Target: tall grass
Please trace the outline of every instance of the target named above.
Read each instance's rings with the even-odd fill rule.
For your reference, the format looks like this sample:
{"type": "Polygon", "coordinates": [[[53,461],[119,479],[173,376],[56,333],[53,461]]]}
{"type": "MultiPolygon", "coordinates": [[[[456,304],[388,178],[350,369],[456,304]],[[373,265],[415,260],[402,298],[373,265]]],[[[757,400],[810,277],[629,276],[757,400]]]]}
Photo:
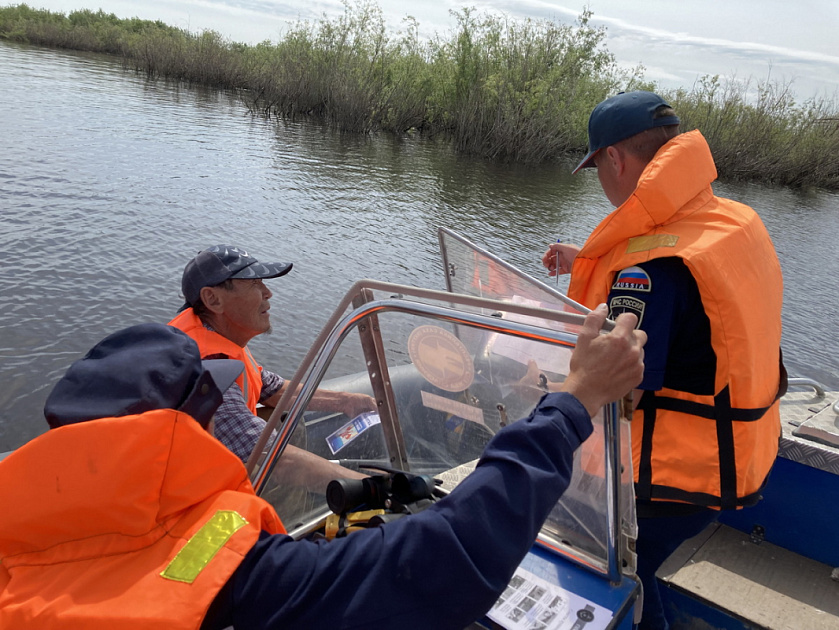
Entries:
{"type": "Polygon", "coordinates": [[[618,71],[614,58],[603,46],[605,31],[589,26],[590,11],[584,12],[575,25],[533,20],[513,21],[493,16],[476,16],[472,10],[466,9],[456,14],[457,30],[452,40],[434,42],[430,64],[432,91],[428,100],[430,122],[451,137],[459,150],[494,158],[539,162],[586,146],[586,120],[593,106],[609,94],[630,83],[633,77],[618,71]]]}
{"type": "Polygon", "coordinates": [[[836,102],[822,97],[810,99],[801,104],[796,101],[788,83],[737,81],[722,82],[718,77],[704,77],[691,92],[678,91],[673,95],[671,104],[676,108],[686,129],[699,128],[709,141],[719,173],[730,179],[757,180],[794,187],[819,186],[839,190],[839,161],[836,157],[839,149],[839,115],[836,102]]]}
{"type": "MultiPolygon", "coordinates": [[[[600,100],[621,90],[657,88],[643,79],[643,67],[623,72],[605,45],[605,30],[590,25],[591,12],[586,9],[572,25],[544,20],[515,20],[465,9],[452,14],[456,25],[448,35],[422,40],[417,22],[408,18],[399,32],[388,31],[380,8],[370,0],[355,0],[338,18],[292,23],[278,42],[264,42],[253,46],[232,42],[213,31],[193,33],[155,21],[117,18],[112,14],[82,10],[65,15],[19,5],[0,8],[0,37],[20,42],[108,53],[122,57],[126,66],[154,78],[159,76],[240,91],[245,104],[255,113],[286,118],[309,117],[324,120],[342,132],[418,133],[448,140],[459,151],[492,159],[529,162],[549,160],[585,150],[588,113],[600,100]]],[[[821,186],[839,190],[839,116],[836,102],[825,99],[797,103],[788,85],[726,82],[708,76],[690,90],[658,91],[676,107],[685,129],[700,128],[710,143],[721,177],[757,180],[792,186],[821,186]]]]}

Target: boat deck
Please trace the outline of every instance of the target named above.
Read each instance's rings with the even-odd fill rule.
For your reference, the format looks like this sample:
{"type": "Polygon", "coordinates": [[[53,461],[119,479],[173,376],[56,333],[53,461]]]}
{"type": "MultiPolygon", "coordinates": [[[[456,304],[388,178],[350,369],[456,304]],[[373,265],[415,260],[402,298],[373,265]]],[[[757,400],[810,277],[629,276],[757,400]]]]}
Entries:
{"type": "MultiPolygon", "coordinates": [[[[836,630],[839,626],[839,581],[832,579],[832,567],[767,542],[755,545],[748,534],[715,522],[699,535],[683,544],[658,571],[658,576],[670,587],[735,619],[749,621],[746,627],[770,630],[836,630]]],[[[696,628],[695,619],[685,619],[684,625],[677,619],[671,628],[696,628]]]]}
{"type": "Polygon", "coordinates": [[[839,415],[835,414],[834,406],[839,398],[839,392],[828,390],[823,398],[811,391],[806,392],[790,391],[781,400],[782,437],[780,446],[779,455],[788,459],[834,474],[839,475],[839,415]]]}
{"type": "MultiPolygon", "coordinates": [[[[675,630],[701,627],[688,611],[704,606],[716,612],[714,627],[774,630],[836,630],[839,626],[839,549],[835,532],[839,511],[834,498],[839,490],[839,416],[834,408],[839,392],[826,392],[823,397],[811,392],[792,391],[781,400],[782,434],[778,459],[763,494],[764,498],[756,507],[721,514],[719,521],[694,538],[684,542],[656,573],[668,588],[668,599],[677,622],[670,626],[675,630]]],[[[705,620],[709,619],[707,612],[700,615],[705,620]]]]}

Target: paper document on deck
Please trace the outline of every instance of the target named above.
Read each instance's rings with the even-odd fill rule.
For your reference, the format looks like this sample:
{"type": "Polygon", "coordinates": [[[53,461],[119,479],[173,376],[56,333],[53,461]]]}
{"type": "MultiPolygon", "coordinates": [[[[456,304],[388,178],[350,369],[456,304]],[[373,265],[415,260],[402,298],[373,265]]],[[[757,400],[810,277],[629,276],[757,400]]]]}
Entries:
{"type": "Polygon", "coordinates": [[[508,630],[604,630],[612,620],[614,614],[609,610],[519,567],[505,590],[486,616],[508,630]]]}

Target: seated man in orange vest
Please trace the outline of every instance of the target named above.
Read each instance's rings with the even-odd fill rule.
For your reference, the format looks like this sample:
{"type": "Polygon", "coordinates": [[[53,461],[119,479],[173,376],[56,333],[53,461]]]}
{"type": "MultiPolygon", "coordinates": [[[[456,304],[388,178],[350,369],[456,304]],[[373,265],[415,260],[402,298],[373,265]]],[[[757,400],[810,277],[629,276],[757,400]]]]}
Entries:
{"type": "Polygon", "coordinates": [[[98,629],[249,628],[463,628],[486,612],[501,593],[569,481],[574,451],[592,432],[591,418],[602,405],[619,398],[641,380],[645,334],[634,330],[635,316],[623,315],[609,334],[600,334],[607,310],[602,306],[586,318],[563,392],[546,394],[529,417],[504,428],[490,441],[474,472],[449,495],[419,513],[333,541],[296,541],[288,536],[272,507],[254,494],[242,462],[206,431],[224,390],[240,372],[223,360],[202,361],[196,344],[178,329],[159,324],[136,325],[107,337],[70,368],[48,396],[44,411],[51,429],[0,461],[0,505],[6,506],[0,524],[0,628],[98,629]]]}
{"type": "MultiPolygon", "coordinates": [[[[285,382],[281,377],[265,369],[256,362],[247,346],[251,339],[270,330],[269,300],[273,295],[262,280],[283,276],[291,270],[292,263],[262,263],[242,249],[225,245],[217,245],[200,252],[186,264],[182,278],[182,291],[186,302],[179,313],[169,324],[183,331],[197,342],[203,359],[226,358],[242,361],[245,366],[244,372],[226,392],[215,418],[215,436],[246,463],[266,423],[257,413],[258,403],[274,408],[284,391],[285,382]]],[[[283,478],[289,483],[302,472],[308,480],[331,479],[338,474],[334,465],[292,445],[283,458],[283,478]],[[320,477],[312,475],[313,469],[321,469],[320,477]]],[[[335,392],[321,389],[316,391],[309,408],[322,411],[339,411],[352,418],[363,412],[376,409],[375,399],[367,395],[348,392],[335,392]]],[[[355,477],[361,474],[342,469],[344,476],[355,477]]]]}
{"type": "Polygon", "coordinates": [[[654,574],[660,564],[682,541],[702,530],[721,509],[734,509],[756,504],[776,456],[780,434],[779,395],[786,382],[780,364],[782,281],[780,265],[771,240],[759,216],[747,205],[715,196],[711,186],[717,174],[709,146],[698,130],[680,134],[680,121],[671,107],[657,94],[641,91],[618,94],[599,103],[590,114],[588,130],[590,151],[576,169],[595,168],[604,193],[616,209],[597,226],[583,246],[552,243],[541,261],[553,273],[571,273],[568,296],[589,307],[607,301],[611,318],[628,311],[637,315],[640,328],[648,333],[644,378],[634,398],[636,406],[631,425],[638,521],[638,574],[645,588],[642,630],[667,629],[654,574]]]}

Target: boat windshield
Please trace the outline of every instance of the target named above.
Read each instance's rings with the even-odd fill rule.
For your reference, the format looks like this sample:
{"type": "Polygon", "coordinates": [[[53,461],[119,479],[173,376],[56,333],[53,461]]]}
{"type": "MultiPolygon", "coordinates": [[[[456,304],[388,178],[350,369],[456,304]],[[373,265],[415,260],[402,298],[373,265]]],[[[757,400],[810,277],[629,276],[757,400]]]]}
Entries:
{"type": "Polygon", "coordinates": [[[536,279],[453,231],[445,228],[439,228],[438,235],[447,288],[450,292],[530,305],[578,313],[588,313],[589,309],[571,299],[557,289],[536,279]]]}
{"type": "MultiPolygon", "coordinates": [[[[302,538],[321,528],[330,511],[325,493],[328,482],[319,472],[307,476],[282,464],[293,446],[336,464],[334,477],[353,476],[352,470],[376,476],[383,470],[399,470],[433,477],[442,491],[451,491],[474,467],[488,441],[503,426],[528,415],[547,388],[560,384],[568,373],[570,355],[584,317],[579,314],[556,309],[556,303],[534,303],[532,292],[504,301],[367,281],[354,285],[291,383],[290,391],[301,383],[299,396],[281,400],[258,447],[262,459],[252,458],[253,480],[259,494],[274,505],[291,535],[302,538]],[[317,411],[311,397],[316,388],[369,394],[376,402],[377,411],[350,418],[338,412],[317,411]]],[[[571,485],[546,521],[539,539],[544,546],[594,571],[614,577],[629,561],[619,532],[632,532],[631,481],[621,470],[629,471],[627,439],[618,418],[618,404],[606,406],[594,420],[595,432],[577,452],[571,485]]]]}

